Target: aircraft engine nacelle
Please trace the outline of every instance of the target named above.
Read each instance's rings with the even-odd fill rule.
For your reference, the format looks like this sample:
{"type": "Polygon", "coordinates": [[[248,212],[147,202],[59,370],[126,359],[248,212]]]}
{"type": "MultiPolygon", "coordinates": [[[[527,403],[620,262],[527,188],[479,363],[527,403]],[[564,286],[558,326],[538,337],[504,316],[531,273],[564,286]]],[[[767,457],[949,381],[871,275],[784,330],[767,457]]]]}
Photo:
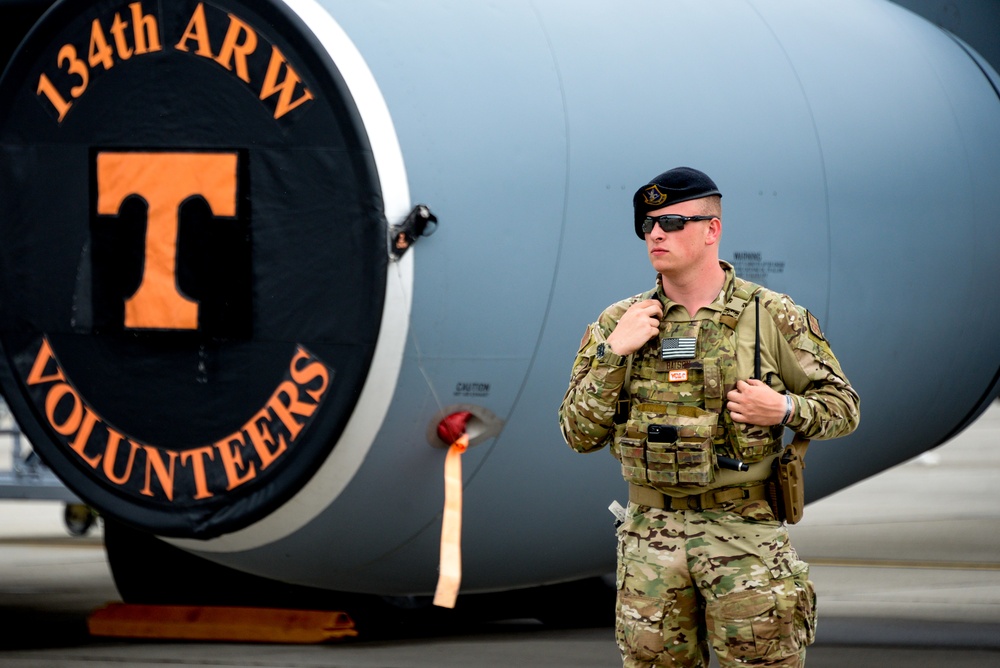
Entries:
{"type": "Polygon", "coordinates": [[[428,593],[436,583],[445,452],[434,428],[449,414],[470,410],[472,446],[464,456],[463,590],[488,591],[575,579],[614,569],[611,501],[627,495],[616,464],[607,454],[581,458],[563,444],[555,418],[580,336],[606,305],[652,287],[654,275],[632,231],[631,195],[638,186],[666,168],[687,164],[710,173],[725,195],[723,254],[744,277],[786,293],[815,313],[862,399],[862,427],[847,439],[810,448],[809,498],[818,498],[939,444],[969,423],[997,392],[999,310],[991,307],[992,270],[999,265],[1000,78],[981,58],[943,31],[892,4],[877,0],[574,3],[549,1],[368,3],[302,0],[63,1],[47,12],[17,50],[0,82],[0,378],[7,401],[38,452],[74,492],[106,516],[234,569],[313,587],[384,594],[428,593]]]}

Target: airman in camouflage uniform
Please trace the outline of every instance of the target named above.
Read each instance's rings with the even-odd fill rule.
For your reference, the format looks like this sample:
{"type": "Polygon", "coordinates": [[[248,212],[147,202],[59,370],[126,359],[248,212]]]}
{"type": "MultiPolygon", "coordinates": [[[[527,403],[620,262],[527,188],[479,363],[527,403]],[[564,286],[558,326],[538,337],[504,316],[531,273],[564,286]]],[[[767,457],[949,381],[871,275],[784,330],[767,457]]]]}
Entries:
{"type": "Polygon", "coordinates": [[[644,240],[657,276],[657,288],[610,306],[586,332],[574,364],[571,381],[559,412],[561,430],[572,449],[589,453],[609,444],[631,489],[626,521],[619,528],[618,587],[616,636],[626,668],[661,666],[707,667],[711,644],[721,665],[802,666],[816,629],[815,595],[806,564],[798,558],[764,491],[786,427],[809,439],[830,439],[850,433],[859,422],[859,398],[845,377],[814,316],[787,297],[735,277],[733,267],[717,258],[721,231],[721,194],[706,174],[683,166],[659,175],[635,194],[635,232],[644,240]],[[759,350],[759,373],[757,377],[754,351],[759,350]]]}

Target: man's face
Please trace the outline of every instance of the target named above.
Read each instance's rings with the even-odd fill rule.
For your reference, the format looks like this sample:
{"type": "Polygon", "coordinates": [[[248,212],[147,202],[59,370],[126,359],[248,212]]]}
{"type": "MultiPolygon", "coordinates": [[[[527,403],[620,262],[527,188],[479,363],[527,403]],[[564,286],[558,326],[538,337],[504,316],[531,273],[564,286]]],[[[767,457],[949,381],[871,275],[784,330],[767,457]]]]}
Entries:
{"type": "MultiPolygon", "coordinates": [[[[681,273],[705,261],[706,254],[711,254],[714,248],[713,237],[713,226],[720,226],[718,219],[702,221],[689,221],[685,223],[683,229],[666,232],[657,223],[645,236],[649,256],[652,266],[657,272],[668,276],[681,273]]],[[[703,200],[690,200],[667,206],[650,212],[646,215],[653,218],[669,214],[685,216],[695,216],[706,215],[703,200]]]]}

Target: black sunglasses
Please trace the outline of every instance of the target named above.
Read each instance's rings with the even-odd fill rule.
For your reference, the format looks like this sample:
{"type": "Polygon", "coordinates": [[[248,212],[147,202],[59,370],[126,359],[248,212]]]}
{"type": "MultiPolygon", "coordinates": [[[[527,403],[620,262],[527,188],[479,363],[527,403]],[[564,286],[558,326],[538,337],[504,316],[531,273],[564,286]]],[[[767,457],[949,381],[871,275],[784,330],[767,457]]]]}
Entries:
{"type": "Polygon", "coordinates": [[[700,221],[713,219],[716,216],[684,216],[673,214],[669,214],[656,217],[657,218],[647,217],[643,220],[641,228],[644,234],[648,234],[652,232],[655,224],[659,224],[662,230],[666,232],[681,230],[687,221],[700,221]]]}

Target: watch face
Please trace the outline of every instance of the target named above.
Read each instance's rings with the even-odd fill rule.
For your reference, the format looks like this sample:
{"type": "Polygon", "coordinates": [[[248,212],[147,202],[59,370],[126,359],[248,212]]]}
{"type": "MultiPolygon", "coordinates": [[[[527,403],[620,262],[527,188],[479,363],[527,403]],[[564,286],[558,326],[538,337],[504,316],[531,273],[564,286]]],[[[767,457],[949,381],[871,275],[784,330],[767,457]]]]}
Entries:
{"type": "Polygon", "coordinates": [[[607,348],[605,343],[600,343],[597,348],[597,355],[598,359],[602,359],[606,356],[607,348]]]}

